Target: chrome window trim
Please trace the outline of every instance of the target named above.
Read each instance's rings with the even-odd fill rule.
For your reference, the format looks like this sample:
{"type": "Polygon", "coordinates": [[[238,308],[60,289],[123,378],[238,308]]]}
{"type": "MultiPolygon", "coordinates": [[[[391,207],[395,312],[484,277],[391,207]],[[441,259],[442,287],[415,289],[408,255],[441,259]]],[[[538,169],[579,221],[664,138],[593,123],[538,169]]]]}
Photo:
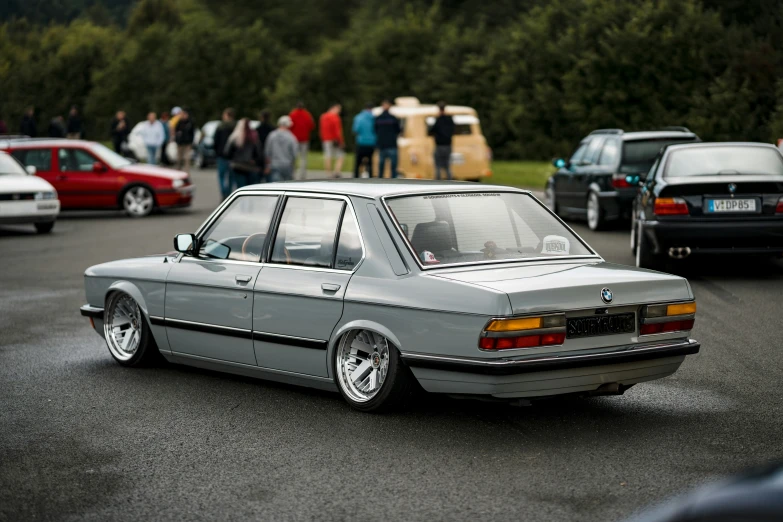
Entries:
{"type": "Polygon", "coordinates": [[[523,263],[546,260],[593,259],[600,261],[605,261],[598,253],[560,218],[542,203],[529,191],[511,189],[501,186],[498,190],[473,188],[461,190],[449,189],[421,192],[410,192],[401,194],[385,195],[380,198],[388,217],[394,225],[406,248],[414,259],[420,270],[425,271],[436,269],[443,269],[455,267],[490,265],[516,263],[523,263]],[[462,192],[475,192],[479,193],[486,192],[508,193],[525,195],[529,197],[553,217],[581,243],[592,254],[561,256],[550,256],[516,259],[475,261],[437,265],[426,265],[422,264],[406,235],[399,225],[389,205],[387,200],[397,198],[438,194],[460,193],[462,192]]]}
{"type": "MultiPolygon", "coordinates": [[[[268,254],[268,260],[262,264],[271,267],[341,274],[354,274],[359,268],[366,258],[366,248],[359,220],[351,200],[349,196],[341,194],[334,194],[318,192],[287,191],[283,193],[284,199],[279,214],[273,222],[274,230],[274,238],[276,238],[278,230],[288,197],[295,197],[313,199],[324,199],[341,200],[345,202],[346,208],[350,208],[352,214],[355,222],[359,237],[362,253],[360,260],[354,266],[352,270],[341,270],[333,268],[319,267],[300,265],[291,265],[273,262],[271,260],[271,252],[273,248],[274,239],[270,242],[268,254]]],[[[336,252],[336,246],[339,242],[339,234],[341,231],[344,218],[344,211],[336,233],[335,254],[336,252]]]]}

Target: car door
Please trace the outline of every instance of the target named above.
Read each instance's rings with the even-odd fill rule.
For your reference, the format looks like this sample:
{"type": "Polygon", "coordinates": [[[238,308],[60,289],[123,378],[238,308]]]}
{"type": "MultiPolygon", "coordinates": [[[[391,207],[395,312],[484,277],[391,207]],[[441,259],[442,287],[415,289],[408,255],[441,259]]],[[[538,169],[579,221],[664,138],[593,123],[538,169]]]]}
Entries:
{"type": "Polygon", "coordinates": [[[255,354],[259,366],[275,370],[324,377],[328,376],[327,363],[327,346],[333,330],[342,316],[344,295],[352,273],[363,257],[362,243],[353,209],[348,198],[335,196],[287,195],[268,260],[255,283],[254,294],[253,327],[255,354]]]}
{"type": "Polygon", "coordinates": [[[16,149],[11,152],[14,157],[27,167],[35,167],[36,171],[36,175],[44,179],[51,184],[59,191],[56,180],[56,173],[53,168],[52,156],[53,152],[51,148],[36,148],[34,149],[16,149]]]}
{"type": "Polygon", "coordinates": [[[172,267],[167,277],[164,322],[172,352],[192,356],[249,365],[256,365],[252,342],[253,288],[262,266],[260,261],[280,194],[248,194],[236,196],[229,201],[198,237],[197,255],[184,255],[172,267]]]}
{"type": "Polygon", "coordinates": [[[586,150],[580,165],[573,176],[572,192],[574,196],[574,207],[577,212],[581,214],[586,214],[586,209],[587,195],[589,190],[590,184],[602,167],[597,165],[598,158],[605,140],[604,136],[594,136],[591,140],[586,150]]]}
{"type": "Polygon", "coordinates": [[[122,183],[108,167],[88,150],[76,147],[59,147],[57,151],[57,172],[55,176],[56,186],[62,205],[71,208],[116,208],[118,204],[118,196],[122,183]]]}
{"type": "Polygon", "coordinates": [[[575,182],[577,175],[579,175],[583,159],[592,139],[589,137],[582,141],[570,158],[567,166],[559,170],[555,176],[555,184],[556,200],[559,208],[564,211],[569,213],[573,211],[573,208],[578,206],[578,201],[580,194],[575,182]]]}

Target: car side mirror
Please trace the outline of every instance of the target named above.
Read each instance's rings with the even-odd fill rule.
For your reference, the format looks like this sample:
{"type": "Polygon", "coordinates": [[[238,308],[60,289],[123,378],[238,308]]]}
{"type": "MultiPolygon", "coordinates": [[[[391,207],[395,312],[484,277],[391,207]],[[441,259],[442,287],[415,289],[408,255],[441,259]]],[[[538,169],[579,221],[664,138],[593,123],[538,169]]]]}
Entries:
{"type": "Polygon", "coordinates": [[[26,172],[30,175],[32,176],[36,175],[37,171],[37,169],[35,166],[29,165],[25,167],[26,172]]]}
{"type": "Polygon", "coordinates": [[[557,158],[552,162],[555,167],[559,169],[566,168],[566,167],[568,163],[562,158],[557,158]]]}
{"type": "Polygon", "coordinates": [[[176,251],[188,255],[192,255],[195,250],[195,246],[197,241],[194,234],[179,234],[174,237],[174,247],[176,251]]]}
{"type": "Polygon", "coordinates": [[[100,162],[97,161],[93,163],[92,168],[93,172],[95,172],[99,173],[104,172],[107,170],[105,166],[100,162]]]}

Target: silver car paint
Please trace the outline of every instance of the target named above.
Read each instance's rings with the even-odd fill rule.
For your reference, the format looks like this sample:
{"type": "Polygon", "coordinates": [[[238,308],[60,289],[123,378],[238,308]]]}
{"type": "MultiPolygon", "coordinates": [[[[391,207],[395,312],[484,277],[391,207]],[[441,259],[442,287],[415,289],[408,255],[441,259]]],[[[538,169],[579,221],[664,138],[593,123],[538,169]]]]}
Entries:
{"type": "MultiPolygon", "coordinates": [[[[198,260],[155,256],[106,263],[89,268],[84,275],[89,305],[103,307],[108,293],[119,288],[137,299],[144,315],[217,324],[205,304],[213,300],[229,310],[217,319],[225,325],[269,333],[329,341],[327,351],[255,341],[250,352],[255,358],[218,356],[213,348],[225,343],[225,336],[206,337],[203,333],[175,337],[171,353],[165,327],[153,326],[153,334],[164,356],[176,362],[333,389],[331,364],[334,348],[339,337],[350,328],[370,328],[386,336],[402,351],[487,358],[513,357],[517,354],[481,352],[477,347],[478,336],[490,318],[534,312],[568,310],[569,315],[584,314],[602,305],[597,288],[610,285],[617,296],[616,311],[636,310],[641,303],[692,299],[691,289],[684,278],[605,263],[599,258],[582,261],[559,260],[424,271],[419,270],[389,216],[383,210],[375,217],[370,212],[384,207],[379,199],[355,195],[350,197],[365,247],[365,258],[353,275],[333,270],[301,270],[269,264],[238,263],[226,274],[216,261],[200,261],[213,266],[186,281],[173,274],[174,299],[166,295],[166,279],[173,264],[192,264],[198,260]],[[244,271],[257,267],[257,278],[247,299],[241,298],[243,292],[217,280],[244,271]],[[323,281],[342,286],[334,296],[319,295],[323,281]],[[184,288],[187,282],[199,282],[201,290],[184,288]],[[252,320],[247,321],[248,308],[239,301],[249,301],[252,320]]],[[[673,373],[682,361],[683,356],[647,364],[630,362],[628,368],[617,365],[512,376],[484,376],[418,368],[413,371],[426,390],[451,393],[487,393],[514,396],[583,387],[624,379],[629,383],[673,373]]],[[[615,343],[605,337],[569,340],[568,349],[588,349],[615,343]]],[[[524,355],[562,350],[562,346],[524,351],[524,355]]],[[[664,334],[662,338],[680,338],[682,334],[664,334]]],[[[639,342],[633,333],[629,341],[639,342]]],[[[616,345],[628,341],[624,336],[616,345]]]]}

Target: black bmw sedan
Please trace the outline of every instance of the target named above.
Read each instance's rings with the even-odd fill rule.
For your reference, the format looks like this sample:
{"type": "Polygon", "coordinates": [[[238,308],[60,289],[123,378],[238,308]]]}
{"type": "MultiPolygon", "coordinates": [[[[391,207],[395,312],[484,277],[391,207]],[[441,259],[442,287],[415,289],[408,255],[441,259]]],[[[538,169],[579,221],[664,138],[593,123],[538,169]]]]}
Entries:
{"type": "MultiPolygon", "coordinates": [[[[667,259],[681,259],[698,254],[751,254],[777,256],[783,255],[783,157],[775,146],[761,143],[697,143],[667,146],[660,154],[642,183],[632,213],[631,247],[636,256],[636,264],[640,267],[655,268],[667,259]]],[[[630,179],[629,183],[637,183],[639,179],[630,179]]]]}

